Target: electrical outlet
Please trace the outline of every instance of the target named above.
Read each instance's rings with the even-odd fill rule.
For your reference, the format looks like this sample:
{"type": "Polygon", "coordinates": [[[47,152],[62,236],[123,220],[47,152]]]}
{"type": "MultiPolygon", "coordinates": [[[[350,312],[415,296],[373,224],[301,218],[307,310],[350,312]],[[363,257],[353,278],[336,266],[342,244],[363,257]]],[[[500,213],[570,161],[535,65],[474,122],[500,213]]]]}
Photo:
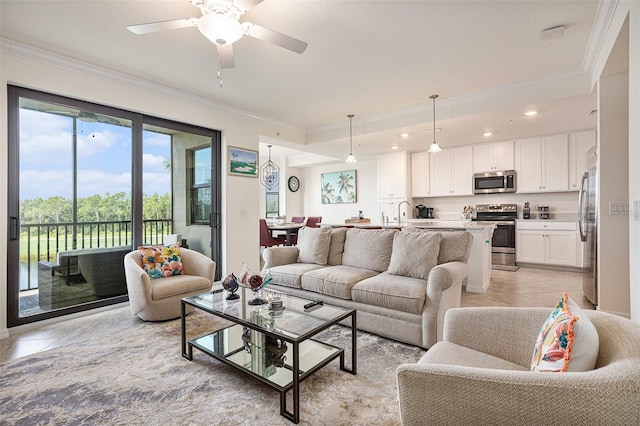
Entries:
{"type": "Polygon", "coordinates": [[[610,202],[609,205],[609,215],[629,215],[629,203],[625,201],[620,201],[618,202],[610,202]]]}

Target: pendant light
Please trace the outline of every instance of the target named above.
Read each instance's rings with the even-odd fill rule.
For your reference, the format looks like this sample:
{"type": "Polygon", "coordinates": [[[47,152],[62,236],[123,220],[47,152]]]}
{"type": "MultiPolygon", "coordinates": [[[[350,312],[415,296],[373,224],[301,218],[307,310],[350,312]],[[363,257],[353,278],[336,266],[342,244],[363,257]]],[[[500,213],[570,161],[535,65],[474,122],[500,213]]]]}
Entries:
{"type": "Polygon", "coordinates": [[[439,152],[442,150],[436,141],[436,137],[435,136],[436,132],[435,111],[435,103],[436,97],[437,99],[439,95],[435,94],[437,95],[431,95],[430,97],[433,101],[433,140],[432,144],[429,149],[428,152],[435,153],[439,152]]]}
{"type": "Polygon", "coordinates": [[[347,163],[353,163],[358,161],[355,158],[352,153],[352,118],[355,116],[352,114],[348,114],[350,129],[350,144],[349,155],[346,160],[347,163]]]}
{"type": "Polygon", "coordinates": [[[267,190],[271,190],[277,186],[278,184],[279,167],[271,160],[271,149],[272,145],[268,145],[269,151],[269,160],[260,167],[261,172],[260,179],[261,183],[265,186],[267,190]]]}

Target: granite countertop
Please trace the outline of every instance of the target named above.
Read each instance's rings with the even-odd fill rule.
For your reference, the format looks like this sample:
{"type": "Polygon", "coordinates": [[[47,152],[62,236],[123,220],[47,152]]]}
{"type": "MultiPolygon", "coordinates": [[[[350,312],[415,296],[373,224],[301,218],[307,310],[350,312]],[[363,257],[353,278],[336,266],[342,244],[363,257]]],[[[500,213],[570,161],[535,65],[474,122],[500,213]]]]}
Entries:
{"type": "Polygon", "coordinates": [[[449,220],[427,219],[409,219],[408,221],[401,224],[391,221],[388,223],[382,224],[378,223],[362,224],[326,223],[320,224],[323,226],[341,227],[348,226],[352,226],[356,228],[372,228],[395,229],[407,227],[413,227],[427,229],[455,229],[473,231],[481,231],[489,228],[493,228],[495,225],[489,222],[473,222],[470,220],[449,220]]]}

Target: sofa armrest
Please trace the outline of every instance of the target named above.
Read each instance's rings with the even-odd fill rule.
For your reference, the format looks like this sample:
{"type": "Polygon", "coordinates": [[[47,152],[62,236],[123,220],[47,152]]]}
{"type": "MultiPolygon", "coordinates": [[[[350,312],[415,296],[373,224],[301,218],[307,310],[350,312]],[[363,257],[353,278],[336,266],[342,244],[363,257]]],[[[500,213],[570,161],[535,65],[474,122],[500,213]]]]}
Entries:
{"type": "MultiPolygon", "coordinates": [[[[555,418],[567,420],[572,424],[636,424],[640,416],[638,384],[620,369],[605,368],[583,373],[541,373],[475,368],[452,365],[419,363],[399,365],[397,372],[398,394],[402,425],[442,424],[550,424],[555,418]]],[[[473,329],[478,331],[482,328],[476,325],[473,329]]],[[[626,365],[632,370],[633,365],[626,365]]]]}
{"type": "Polygon", "coordinates": [[[266,248],[263,252],[263,260],[265,261],[263,271],[270,269],[272,267],[289,264],[296,263],[297,261],[299,251],[297,247],[293,246],[287,246],[285,247],[272,247],[266,248]]]}
{"type": "Polygon", "coordinates": [[[139,252],[135,251],[126,255],[124,259],[124,265],[127,288],[131,309],[134,315],[141,311],[147,304],[151,303],[152,299],[151,279],[147,273],[143,269],[139,260],[140,257],[139,252]]]}
{"type": "Polygon", "coordinates": [[[201,253],[196,251],[184,248],[181,248],[181,256],[185,274],[195,276],[200,276],[208,279],[213,285],[216,267],[216,264],[213,260],[201,253]]]}
{"type": "Polygon", "coordinates": [[[501,358],[524,367],[529,367],[535,344],[540,328],[552,309],[548,308],[515,308],[511,307],[475,308],[468,308],[450,309],[445,315],[443,340],[501,358]]]}

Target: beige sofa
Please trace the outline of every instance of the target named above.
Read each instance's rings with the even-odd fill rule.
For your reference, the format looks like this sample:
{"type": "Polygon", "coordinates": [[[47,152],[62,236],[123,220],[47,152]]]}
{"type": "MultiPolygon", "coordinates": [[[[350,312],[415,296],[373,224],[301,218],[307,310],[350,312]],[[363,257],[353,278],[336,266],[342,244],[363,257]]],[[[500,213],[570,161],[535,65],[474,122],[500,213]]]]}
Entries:
{"type": "Polygon", "coordinates": [[[459,425],[471,424],[478,425],[535,425],[558,424],[581,425],[640,425],[640,325],[616,315],[595,311],[584,311],[597,330],[599,346],[595,369],[584,372],[530,372],[530,366],[534,348],[540,328],[552,309],[540,308],[485,308],[452,309],[448,311],[445,319],[444,340],[433,347],[415,364],[401,364],[397,370],[398,392],[402,425],[446,424],[459,425]]]}
{"type": "Polygon", "coordinates": [[[268,247],[263,253],[264,264],[263,273],[269,272],[273,278],[270,288],[282,292],[357,310],[357,324],[359,329],[425,348],[432,346],[442,337],[442,327],[445,312],[450,308],[460,306],[462,284],[467,275],[467,262],[473,237],[470,233],[463,231],[437,232],[413,229],[400,231],[387,229],[328,228],[305,228],[300,229],[297,247],[268,247]]]}

